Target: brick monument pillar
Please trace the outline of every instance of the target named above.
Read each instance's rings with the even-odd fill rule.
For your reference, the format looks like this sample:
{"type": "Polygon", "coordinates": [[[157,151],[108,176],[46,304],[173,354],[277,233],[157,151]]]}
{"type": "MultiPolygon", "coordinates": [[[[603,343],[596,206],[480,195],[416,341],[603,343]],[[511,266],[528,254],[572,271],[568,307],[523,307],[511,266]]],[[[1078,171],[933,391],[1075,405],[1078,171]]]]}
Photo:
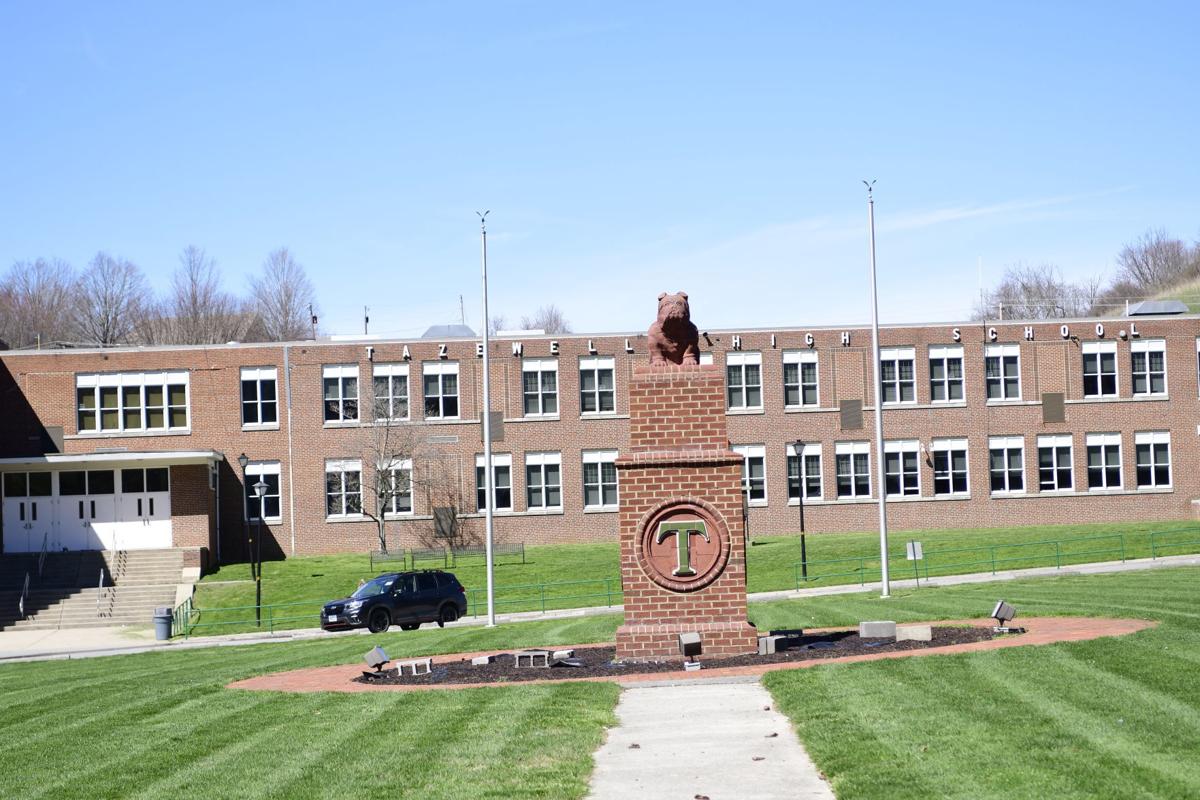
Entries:
{"type": "Polygon", "coordinates": [[[678,635],[687,631],[701,634],[704,655],[731,655],[757,652],[757,630],[747,621],[744,525],[742,515],[742,456],[728,449],[723,373],[713,365],[659,363],[635,367],[629,391],[630,444],[617,460],[620,498],[619,522],[625,622],[617,631],[617,659],[629,661],[680,658],[678,635]]]}

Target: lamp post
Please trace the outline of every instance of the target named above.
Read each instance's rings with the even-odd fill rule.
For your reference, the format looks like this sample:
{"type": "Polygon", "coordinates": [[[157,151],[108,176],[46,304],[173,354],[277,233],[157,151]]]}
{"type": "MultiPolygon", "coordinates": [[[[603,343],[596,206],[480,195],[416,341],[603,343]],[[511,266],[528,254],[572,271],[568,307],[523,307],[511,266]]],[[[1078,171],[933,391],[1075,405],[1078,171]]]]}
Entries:
{"type": "Polygon", "coordinates": [[[269,487],[261,478],[252,487],[258,502],[257,527],[258,529],[255,544],[254,563],[256,598],[256,626],[261,628],[261,558],[262,520],[264,515],[263,502],[266,493],[269,487]]]}
{"type": "MultiPolygon", "coordinates": [[[[253,539],[250,532],[249,520],[248,496],[244,488],[242,495],[243,503],[243,516],[247,540],[247,559],[251,568],[251,580],[255,578],[254,562],[252,557],[253,539]]],[[[247,481],[246,472],[249,461],[248,456],[243,452],[237,458],[241,470],[243,481],[243,487],[248,486],[247,481]]]]}
{"type": "Polygon", "coordinates": [[[797,471],[801,551],[802,578],[807,582],[807,562],[805,532],[805,524],[804,503],[805,485],[803,467],[803,453],[804,441],[796,440],[793,445],[797,460],[797,471]]]}

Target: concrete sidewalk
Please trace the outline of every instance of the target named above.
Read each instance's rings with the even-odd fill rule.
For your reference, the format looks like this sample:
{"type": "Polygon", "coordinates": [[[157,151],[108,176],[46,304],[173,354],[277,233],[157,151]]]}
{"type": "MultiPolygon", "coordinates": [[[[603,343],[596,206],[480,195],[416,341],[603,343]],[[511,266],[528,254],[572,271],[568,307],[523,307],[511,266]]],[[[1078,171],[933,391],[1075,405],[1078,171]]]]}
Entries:
{"type": "Polygon", "coordinates": [[[605,744],[595,753],[595,767],[590,784],[589,800],[629,800],[633,798],[654,798],[658,800],[691,800],[702,797],[718,800],[737,800],[750,797],[761,800],[833,800],[834,794],[802,747],[788,719],[774,709],[771,695],[755,681],[670,685],[647,688],[625,688],[615,711],[620,723],[609,731],[605,744]]]}
{"type": "MultiPolygon", "coordinates": [[[[310,628],[268,633],[244,633],[155,641],[152,627],[148,626],[24,631],[0,631],[0,661],[37,660],[81,658],[136,653],[164,649],[185,649],[305,640],[342,636],[368,635],[365,630],[332,633],[310,628]]],[[[947,576],[920,581],[921,587],[931,587],[995,582],[1037,577],[1114,573],[1186,566],[1200,566],[1200,554],[1065,566],[1060,569],[1052,567],[947,576]]],[[[879,590],[879,582],[755,593],[748,596],[751,602],[858,593],[879,590]]],[[[572,618],[622,613],[622,606],[567,609],[541,612],[498,613],[496,621],[507,624],[529,621],[572,618]]],[[[891,581],[892,590],[915,589],[916,581],[908,579],[891,581]]],[[[484,625],[483,618],[467,618],[451,624],[455,626],[484,625]]]]}

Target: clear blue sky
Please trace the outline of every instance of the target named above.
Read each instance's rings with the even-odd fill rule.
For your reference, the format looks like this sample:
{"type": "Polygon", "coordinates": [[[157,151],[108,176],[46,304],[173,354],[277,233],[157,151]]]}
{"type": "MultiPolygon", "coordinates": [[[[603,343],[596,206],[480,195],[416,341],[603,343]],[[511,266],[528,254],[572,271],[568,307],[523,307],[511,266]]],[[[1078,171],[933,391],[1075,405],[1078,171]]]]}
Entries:
{"type": "Polygon", "coordinates": [[[461,293],[473,328],[480,316],[476,209],[490,209],[492,307],[514,319],[544,303],[558,304],[578,331],[634,330],[651,322],[658,291],[688,290],[695,320],[705,328],[847,323],[868,320],[865,178],[875,178],[882,319],[894,322],[963,319],[977,295],[979,258],[988,283],[1014,262],[1054,262],[1071,278],[1106,271],[1122,244],[1157,225],[1188,241],[1200,235],[1197,4],[533,3],[87,3],[12,3],[0,6],[0,263],[52,255],[82,266],[99,248],[133,260],[165,287],[181,248],[194,242],[218,259],[230,288],[239,290],[270,249],[289,245],[315,282],[327,332],[361,330],[361,305],[371,305],[372,330],[405,335],[457,319],[461,293]]]}

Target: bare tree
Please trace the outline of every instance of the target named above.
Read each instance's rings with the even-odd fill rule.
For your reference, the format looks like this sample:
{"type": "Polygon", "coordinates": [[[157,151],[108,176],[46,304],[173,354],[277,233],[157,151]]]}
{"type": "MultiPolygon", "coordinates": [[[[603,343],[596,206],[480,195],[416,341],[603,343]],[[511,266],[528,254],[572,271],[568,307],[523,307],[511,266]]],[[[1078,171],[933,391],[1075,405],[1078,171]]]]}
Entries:
{"type": "Polygon", "coordinates": [[[289,341],[310,337],[310,323],[309,306],[314,304],[314,290],[302,266],[296,262],[287,248],[283,247],[270,253],[263,265],[262,273],[251,279],[251,292],[256,310],[262,323],[265,339],[272,341],[289,341]]]}
{"type": "Polygon", "coordinates": [[[1163,229],[1150,229],[1133,243],[1125,246],[1117,256],[1118,270],[1118,280],[1127,281],[1140,289],[1143,294],[1152,293],[1196,277],[1200,272],[1200,252],[1181,240],[1170,237],[1163,229]]]}
{"type": "Polygon", "coordinates": [[[445,547],[450,548],[479,545],[482,540],[482,534],[476,520],[468,515],[473,506],[468,504],[468,496],[463,487],[460,459],[449,454],[429,450],[421,459],[416,470],[414,487],[423,498],[429,516],[424,524],[418,528],[418,535],[422,544],[427,547],[445,547]]]}
{"type": "Polygon", "coordinates": [[[1078,284],[1066,281],[1057,267],[1049,264],[1032,265],[1018,264],[1007,269],[1002,279],[988,294],[974,312],[973,319],[1043,319],[1081,317],[1090,314],[1100,293],[1100,280],[1094,277],[1078,284]]]}
{"type": "Polygon", "coordinates": [[[172,342],[183,344],[215,344],[233,340],[243,341],[253,337],[257,318],[237,298],[222,290],[218,265],[200,248],[188,245],[181,254],[179,267],[174,275],[172,293],[168,303],[172,342]]]}
{"type": "Polygon", "coordinates": [[[492,315],[489,321],[489,334],[494,336],[498,334],[500,331],[508,329],[508,322],[506,316],[502,314],[495,314],[497,315],[492,315]]]}
{"type": "Polygon", "coordinates": [[[74,341],[76,337],[72,307],[73,270],[66,262],[55,259],[39,259],[32,261],[19,261],[13,264],[0,287],[0,335],[11,347],[24,347],[55,342],[74,341]]]}
{"type": "Polygon", "coordinates": [[[420,426],[408,421],[407,400],[388,390],[387,381],[395,378],[376,378],[372,419],[363,421],[366,437],[367,461],[372,471],[370,483],[373,506],[364,505],[363,514],[375,522],[381,552],[388,553],[387,526],[389,515],[412,512],[414,499],[413,484],[413,468],[422,439],[420,426]]]}
{"type": "Polygon", "coordinates": [[[80,276],[74,285],[74,302],[75,322],[80,338],[84,341],[105,346],[128,342],[135,338],[141,316],[151,303],[149,289],[144,275],[136,265],[129,261],[117,259],[101,251],[94,257],[89,266],[80,276]]]}
{"type": "Polygon", "coordinates": [[[521,326],[525,329],[540,329],[549,334],[567,334],[572,333],[571,327],[563,312],[554,305],[550,304],[539,308],[532,317],[522,317],[521,326]]]}

